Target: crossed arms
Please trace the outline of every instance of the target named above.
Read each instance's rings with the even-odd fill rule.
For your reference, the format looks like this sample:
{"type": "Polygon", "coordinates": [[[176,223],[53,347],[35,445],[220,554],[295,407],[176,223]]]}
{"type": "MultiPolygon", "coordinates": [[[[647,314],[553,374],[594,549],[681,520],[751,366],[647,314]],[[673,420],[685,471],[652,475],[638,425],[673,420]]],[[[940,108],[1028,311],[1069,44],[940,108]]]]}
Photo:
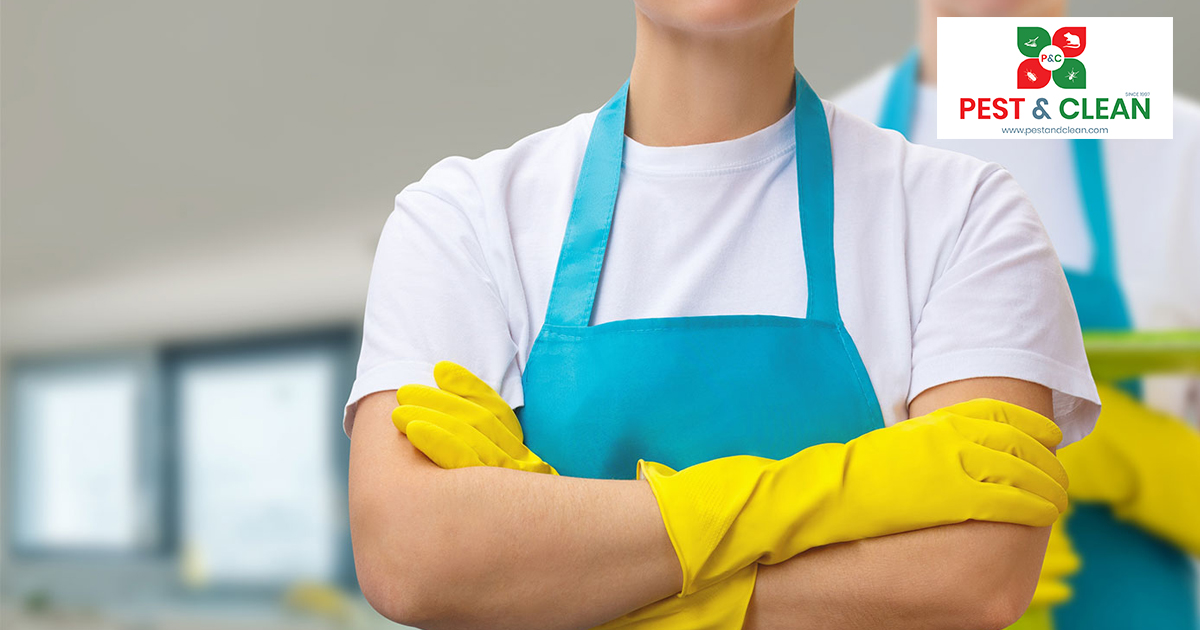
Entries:
{"type": "MultiPolygon", "coordinates": [[[[567,478],[482,467],[442,470],[425,458],[393,427],[394,392],[379,392],[360,401],[352,437],[350,471],[350,523],[360,584],[369,602],[390,620],[426,628],[589,628],[679,592],[682,579],[680,567],[653,494],[645,482],[567,478]]],[[[780,564],[760,567],[746,628],[875,628],[885,621],[888,628],[1003,628],[1020,617],[1034,591],[1048,529],[993,523],[969,522],[811,549],[780,564]]],[[[920,394],[909,407],[913,417],[962,401],[982,397],[1008,401],[1052,418],[1051,392],[1039,385],[1008,379],[973,379],[942,385],[920,394]]]]}

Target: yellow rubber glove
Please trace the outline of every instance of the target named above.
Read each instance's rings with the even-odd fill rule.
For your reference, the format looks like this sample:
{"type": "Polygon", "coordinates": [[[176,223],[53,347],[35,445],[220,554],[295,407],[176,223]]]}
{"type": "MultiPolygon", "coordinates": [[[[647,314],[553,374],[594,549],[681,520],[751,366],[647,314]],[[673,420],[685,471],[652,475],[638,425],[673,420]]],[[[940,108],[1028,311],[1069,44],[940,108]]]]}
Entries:
{"type": "Polygon", "coordinates": [[[523,431],[511,407],[486,383],[460,365],[443,360],[434,366],[436,388],[423,385],[406,385],[398,389],[396,398],[399,405],[392,413],[392,421],[399,431],[407,435],[410,442],[440,467],[449,469],[476,466],[502,467],[539,473],[558,474],[554,468],[542,460],[523,444],[523,431]]]}
{"type": "MultiPolygon", "coordinates": [[[[442,390],[412,384],[399,389],[396,397],[401,404],[392,414],[394,423],[401,432],[407,434],[411,443],[442,468],[458,468],[483,465],[550,474],[558,474],[520,442],[523,433],[513,412],[490,386],[461,366],[450,362],[440,362],[435,367],[435,381],[442,390]]],[[[736,630],[741,628],[755,586],[758,564],[752,564],[727,579],[686,597],[668,597],[599,626],[597,630],[736,630]]]]}
{"type": "Polygon", "coordinates": [[[639,476],[650,482],[684,574],[683,596],[725,579],[754,562],[777,563],[813,547],[974,520],[992,521],[1049,527],[1067,506],[1067,475],[1051,450],[1062,438],[1061,432],[1048,418],[1018,406],[980,398],[865,434],[845,444],[818,444],[781,461],[749,456],[733,456],[702,463],[677,472],[661,464],[639,461],[639,476]]]}
{"type": "Polygon", "coordinates": [[[1079,501],[1102,503],[1111,507],[1115,515],[1160,536],[1194,556],[1200,556],[1200,434],[1182,421],[1150,409],[1119,389],[1101,385],[1102,410],[1095,430],[1085,439],[1062,450],[1059,456],[1074,481],[1069,494],[1079,501]]]}
{"type": "Polygon", "coordinates": [[[1031,605],[1022,617],[1014,624],[1008,627],[1007,630],[1054,630],[1055,626],[1053,620],[1052,610],[1047,607],[1035,607],[1031,605]]]}
{"type": "Polygon", "coordinates": [[[744,626],[745,618],[756,581],[758,564],[751,564],[726,579],[685,597],[669,597],[601,625],[595,630],[739,630],[744,626]]]}

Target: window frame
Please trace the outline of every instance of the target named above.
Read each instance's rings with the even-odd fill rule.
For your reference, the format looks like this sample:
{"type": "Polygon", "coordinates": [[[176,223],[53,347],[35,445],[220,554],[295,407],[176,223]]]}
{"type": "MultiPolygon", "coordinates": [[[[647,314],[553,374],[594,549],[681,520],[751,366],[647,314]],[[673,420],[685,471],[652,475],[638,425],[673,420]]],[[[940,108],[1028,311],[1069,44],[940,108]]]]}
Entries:
{"type": "MultiPolygon", "coordinates": [[[[169,491],[165,504],[164,522],[172,557],[179,559],[182,554],[183,502],[184,482],[181,468],[184,454],[182,397],[178,389],[182,369],[193,361],[222,360],[260,357],[274,353],[313,351],[329,352],[336,362],[333,391],[348,395],[354,379],[361,336],[355,329],[339,327],[292,333],[285,333],[170,345],[162,351],[161,389],[164,400],[164,425],[167,435],[169,491]]],[[[349,445],[340,421],[330,422],[332,457],[335,475],[335,505],[347,505],[349,445]]],[[[358,589],[349,534],[348,511],[342,509],[338,524],[337,558],[332,584],[348,588],[358,589]]],[[[283,585],[248,586],[243,584],[216,582],[190,591],[192,596],[242,599],[279,596],[287,587],[283,585]]],[[[344,400],[335,395],[331,401],[330,418],[340,418],[344,411],[344,400]]]]}
{"type": "Polygon", "coordinates": [[[158,358],[154,352],[144,349],[130,349],[34,356],[19,356],[6,361],[4,372],[3,466],[5,499],[3,503],[4,543],[14,559],[22,561],[57,561],[68,560],[92,563],[136,561],[152,558],[163,558],[171,553],[169,545],[170,534],[164,519],[168,488],[162,475],[167,445],[165,423],[155,421],[163,417],[158,358]],[[137,388],[134,424],[137,438],[134,446],[137,493],[150,503],[147,510],[141,505],[135,506],[146,521],[141,523],[148,530],[145,538],[129,549],[83,546],[64,547],[28,543],[19,535],[18,512],[25,499],[20,479],[25,475],[20,468],[23,457],[19,452],[22,445],[24,420],[18,394],[22,379],[44,375],[63,375],[97,370],[110,366],[133,370],[137,388]]]}

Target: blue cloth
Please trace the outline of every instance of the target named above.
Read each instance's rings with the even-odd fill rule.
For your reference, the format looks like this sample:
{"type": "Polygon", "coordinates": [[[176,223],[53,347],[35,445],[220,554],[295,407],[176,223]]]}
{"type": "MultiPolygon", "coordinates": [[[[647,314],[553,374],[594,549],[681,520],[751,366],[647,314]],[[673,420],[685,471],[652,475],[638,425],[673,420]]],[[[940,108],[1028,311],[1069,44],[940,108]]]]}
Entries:
{"type": "MultiPolygon", "coordinates": [[[[1080,573],[1073,577],[1074,599],[1053,611],[1057,630],[1127,630],[1135,628],[1162,630],[1198,630],[1195,569],[1185,553],[1146,532],[1116,519],[1109,508],[1099,505],[1077,505],[1065,525],[1083,564],[1080,573]]],[[[1064,269],[1083,330],[1129,330],[1133,325],[1118,279],[1103,161],[1103,147],[1097,139],[1072,139],[1075,172],[1095,252],[1092,268],[1088,271],[1064,269]]],[[[914,49],[898,66],[890,81],[881,114],[880,126],[893,129],[907,136],[911,128],[919,66],[918,52],[914,49]]],[[[1139,396],[1140,382],[1121,383],[1122,387],[1139,396]]]]}
{"type": "Polygon", "coordinates": [[[883,426],[881,410],[861,359],[839,313],[833,249],[833,177],[830,141],[823,104],[797,71],[795,127],[801,237],[808,283],[807,313],[804,319],[753,314],[639,319],[590,324],[617,196],[622,161],[628,81],[598,113],[586,150],[550,296],[546,320],[534,344],[523,377],[525,404],[518,411],[528,445],[563,475],[594,478],[633,478],[638,458],[656,461],[678,469],[725,456],[748,454],[780,459],[818,443],[843,442],[883,426]]]}

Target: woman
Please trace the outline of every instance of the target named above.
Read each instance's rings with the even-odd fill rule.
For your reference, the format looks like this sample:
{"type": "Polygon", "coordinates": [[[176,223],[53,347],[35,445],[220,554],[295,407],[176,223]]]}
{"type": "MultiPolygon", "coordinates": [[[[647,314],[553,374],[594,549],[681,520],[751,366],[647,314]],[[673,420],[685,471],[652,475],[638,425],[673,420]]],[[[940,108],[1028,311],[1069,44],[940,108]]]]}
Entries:
{"type": "MultiPolygon", "coordinates": [[[[1195,281],[1195,270],[1200,268],[1200,190],[1196,185],[1200,155],[1200,106],[1183,98],[1174,99],[1174,140],[1103,142],[1097,139],[1057,140],[937,140],[936,135],[936,18],[946,16],[1060,18],[1068,12],[1066,0],[1024,0],[999,7],[963,0],[923,0],[919,3],[920,47],[899,64],[879,71],[836,99],[839,106],[904,134],[911,141],[956,151],[1004,164],[1016,175],[1033,200],[1060,255],[1083,327],[1101,330],[1200,328],[1200,286],[1195,281]]],[[[1141,383],[1128,383],[1124,391],[1104,389],[1105,412],[1096,435],[1062,454],[1072,480],[1072,496],[1079,500],[1067,526],[1082,561],[1081,572],[1071,579],[1075,597],[1055,610],[1058,630],[1151,627],[1160,629],[1194,630],[1200,626],[1196,573],[1188,554],[1200,556],[1200,434],[1175,417],[1171,418],[1138,403],[1126,394],[1140,394],[1141,383]]],[[[1199,400],[1200,382],[1173,383],[1175,392],[1147,397],[1156,407],[1188,413],[1186,402],[1199,400]]]]}
{"type": "Polygon", "coordinates": [[[637,49],[630,80],[604,107],[474,160],[450,157],[402,192],[381,240],[368,298],[363,351],[346,418],[351,437],[351,524],[360,583],[371,604],[393,620],[428,627],[553,628],[672,623],[703,607],[715,612],[690,627],[836,627],[876,619],[893,628],[1004,626],[1019,616],[1033,590],[1061,480],[1049,451],[1060,436],[1037,422],[1053,417],[1069,441],[1088,432],[1098,409],[1065,279],[1032,208],[1006,171],[970,158],[917,147],[819,101],[793,67],[794,2],[686,2],[636,1],[637,49]],[[519,445],[521,436],[560,476],[486,466],[444,471],[414,447],[391,423],[397,385],[402,385],[396,425],[408,431],[415,415],[435,429],[472,436],[466,449],[486,450],[488,438],[535,470],[549,471],[519,445]],[[508,407],[521,407],[520,427],[508,407]]]}

